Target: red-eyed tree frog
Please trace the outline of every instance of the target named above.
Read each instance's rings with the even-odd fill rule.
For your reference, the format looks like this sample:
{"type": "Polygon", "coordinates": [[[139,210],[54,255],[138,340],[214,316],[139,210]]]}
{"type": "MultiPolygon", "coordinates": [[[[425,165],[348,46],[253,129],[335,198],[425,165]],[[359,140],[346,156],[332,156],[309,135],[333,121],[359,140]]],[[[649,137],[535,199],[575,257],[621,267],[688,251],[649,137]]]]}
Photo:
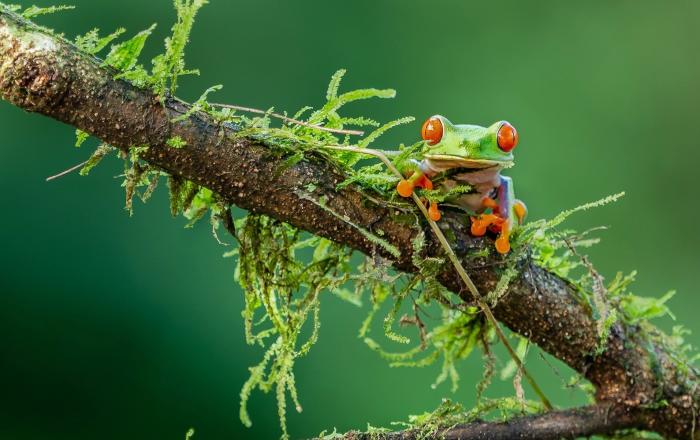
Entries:
{"type": "MultiPolygon", "coordinates": [[[[488,127],[473,125],[454,125],[444,116],[436,115],[426,120],[422,127],[421,134],[427,145],[419,160],[413,160],[401,172],[406,177],[397,184],[397,192],[403,197],[410,197],[416,187],[431,190],[435,184],[440,189],[448,191],[458,185],[469,185],[472,191],[444,201],[467,211],[471,217],[471,233],[475,236],[482,236],[489,230],[498,234],[495,245],[499,254],[507,254],[510,250],[510,235],[516,226],[522,224],[527,212],[525,204],[515,198],[512,179],[501,175],[500,171],[513,165],[514,158],[512,152],[518,142],[518,133],[512,125],[505,121],[499,121],[488,127]]],[[[432,202],[428,211],[432,220],[437,221],[442,217],[436,202],[432,202]]]]}

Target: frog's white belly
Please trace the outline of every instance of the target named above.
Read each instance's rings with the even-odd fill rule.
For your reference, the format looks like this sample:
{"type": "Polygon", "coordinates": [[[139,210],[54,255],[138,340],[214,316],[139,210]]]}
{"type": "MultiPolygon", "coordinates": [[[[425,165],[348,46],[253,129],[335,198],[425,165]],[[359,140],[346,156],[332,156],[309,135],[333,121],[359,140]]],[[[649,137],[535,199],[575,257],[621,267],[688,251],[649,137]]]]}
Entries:
{"type": "MultiPolygon", "coordinates": [[[[441,185],[444,190],[448,191],[458,185],[462,185],[466,184],[471,186],[474,192],[469,194],[462,195],[447,201],[447,205],[455,205],[470,212],[479,213],[484,210],[482,201],[486,197],[496,198],[497,189],[501,183],[501,176],[500,174],[502,167],[498,166],[494,166],[489,168],[477,169],[457,173],[444,180],[441,185]]],[[[442,172],[448,171],[455,168],[449,164],[442,162],[436,162],[429,159],[424,159],[420,165],[420,170],[430,177],[442,172]]]]}

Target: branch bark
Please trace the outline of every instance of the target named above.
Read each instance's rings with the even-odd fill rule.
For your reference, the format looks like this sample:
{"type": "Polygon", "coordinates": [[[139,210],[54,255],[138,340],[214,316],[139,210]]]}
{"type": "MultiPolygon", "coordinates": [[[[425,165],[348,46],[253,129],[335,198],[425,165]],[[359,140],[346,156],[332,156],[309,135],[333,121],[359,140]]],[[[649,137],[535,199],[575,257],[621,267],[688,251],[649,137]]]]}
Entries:
{"type": "MultiPolygon", "coordinates": [[[[100,66],[99,60],[80,52],[71,44],[34,27],[14,14],[2,10],[0,14],[0,96],[20,108],[45,115],[73,126],[125,151],[135,145],[150,145],[142,157],[150,163],[174,175],[181,176],[213,190],[229,202],[252,212],[265,214],[368,254],[379,254],[392,261],[397,270],[414,272],[411,241],[420,231],[396,220],[391,210],[371,202],[353,187],[336,191],[336,185],[345,179],[341,172],[330,167],[321,154],[287,168],[283,166],[284,158],[254,139],[233,137],[237,127],[217,124],[206,115],[196,114],[181,122],[172,122],[189,109],[177,100],[167,100],[164,104],[150,92],[113,78],[114,72],[100,66]],[[402,252],[397,259],[371,242],[354,225],[373,231],[382,231],[384,238],[402,252]],[[328,208],[344,217],[339,218],[300,195],[310,182],[315,185],[314,198],[326,197],[328,208]],[[168,146],[167,140],[177,135],[187,142],[187,148],[175,149],[168,146]]],[[[520,264],[520,273],[494,311],[500,321],[584,375],[596,388],[597,408],[607,407],[617,417],[609,418],[590,409],[578,414],[594,420],[588,433],[607,432],[624,426],[652,430],[672,437],[693,438],[700,395],[695,372],[681,372],[664,348],[641,338],[636,327],[618,323],[613,326],[605,352],[597,357],[592,355],[597,345],[596,322],[578,302],[572,285],[525,259],[520,264]],[[662,399],[667,405],[657,405],[662,399]]],[[[471,237],[462,215],[447,212],[440,224],[443,229],[450,229],[456,250],[481,292],[488,292],[495,286],[501,261],[498,256],[473,261],[463,257],[486,246],[492,246],[488,239],[471,237]]],[[[470,300],[453,271],[440,275],[440,281],[466,301],[470,300]]],[[[568,421],[574,412],[549,413],[539,419],[542,424],[560,417],[568,421]]],[[[439,243],[429,238],[425,254],[440,255],[439,243]]],[[[509,425],[529,429],[537,420],[523,419],[509,425]]],[[[568,433],[562,425],[561,435],[568,433]]]]}
{"type": "MultiPolygon", "coordinates": [[[[598,434],[611,434],[619,430],[635,427],[638,422],[631,413],[623,412],[617,415],[615,406],[603,404],[568,410],[553,411],[540,415],[517,418],[504,422],[491,422],[477,421],[467,424],[454,426],[447,429],[430,433],[433,437],[445,440],[510,440],[514,439],[527,440],[549,440],[572,439],[598,434]]],[[[383,434],[374,433],[370,434],[353,432],[347,434],[343,437],[348,440],[418,440],[424,438],[426,433],[414,429],[405,431],[383,434]]]]}

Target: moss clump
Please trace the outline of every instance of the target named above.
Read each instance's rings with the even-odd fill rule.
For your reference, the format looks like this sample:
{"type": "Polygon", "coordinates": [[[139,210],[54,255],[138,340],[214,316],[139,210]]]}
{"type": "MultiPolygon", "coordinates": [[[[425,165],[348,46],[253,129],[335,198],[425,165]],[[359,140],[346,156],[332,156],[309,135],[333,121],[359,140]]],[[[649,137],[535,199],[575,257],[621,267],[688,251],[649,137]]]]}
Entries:
{"type": "Polygon", "coordinates": [[[467,410],[460,404],[444,398],[442,402],[434,411],[408,417],[408,422],[395,422],[394,424],[413,432],[416,440],[424,440],[441,438],[443,433],[453,428],[457,425],[468,423],[478,420],[487,420],[492,419],[504,421],[516,416],[541,413],[545,410],[542,405],[537,402],[522,400],[509,397],[497,399],[485,399],[480,401],[472,408],[467,410]]]}

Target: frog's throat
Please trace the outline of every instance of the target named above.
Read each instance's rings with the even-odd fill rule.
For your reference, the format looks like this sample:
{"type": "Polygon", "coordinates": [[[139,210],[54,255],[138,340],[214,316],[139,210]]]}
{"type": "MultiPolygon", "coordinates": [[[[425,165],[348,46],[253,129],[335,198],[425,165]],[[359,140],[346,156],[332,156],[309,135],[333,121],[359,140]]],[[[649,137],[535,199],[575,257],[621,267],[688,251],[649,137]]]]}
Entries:
{"type": "Polygon", "coordinates": [[[427,154],[423,156],[429,163],[431,168],[442,171],[455,168],[461,168],[480,169],[493,167],[497,166],[501,168],[508,168],[513,165],[513,160],[504,160],[504,161],[484,159],[472,159],[463,157],[448,155],[437,155],[427,154]]]}

